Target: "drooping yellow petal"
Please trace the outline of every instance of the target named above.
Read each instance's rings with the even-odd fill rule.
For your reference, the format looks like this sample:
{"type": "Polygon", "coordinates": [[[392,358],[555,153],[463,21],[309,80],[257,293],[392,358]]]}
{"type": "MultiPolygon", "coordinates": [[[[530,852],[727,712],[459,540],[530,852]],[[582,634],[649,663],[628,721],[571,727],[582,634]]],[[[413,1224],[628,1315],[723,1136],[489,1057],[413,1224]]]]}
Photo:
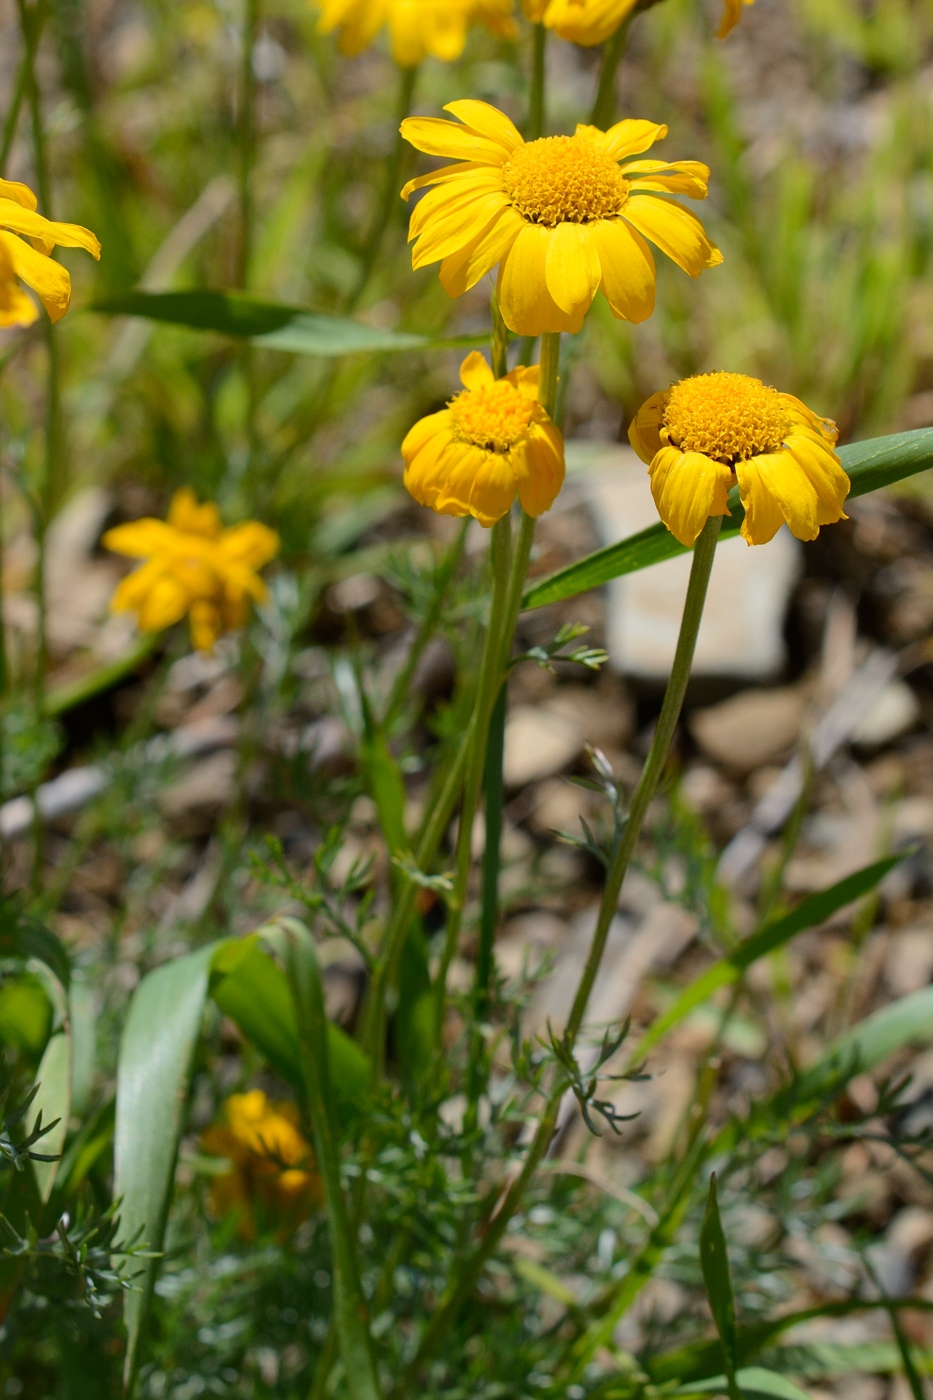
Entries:
{"type": "Polygon", "coordinates": [[[491,140],[477,134],[469,128],[441,118],[405,118],[401,125],[401,134],[413,146],[426,154],[467,161],[478,161],[496,165],[503,165],[508,157],[508,151],[500,142],[491,140]]]}
{"type": "Polygon", "coordinates": [[[657,392],[649,397],[637,412],[628,429],[628,435],[631,445],[642,461],[650,465],[656,456],[661,452],[663,445],[660,435],[660,429],[668,397],[668,390],[657,392]]]}
{"type": "Polygon", "coordinates": [[[632,182],[633,190],[656,191],[668,194],[683,194],[696,199],[704,199],[708,196],[709,168],[701,162],[693,161],[670,163],[649,160],[626,164],[622,169],[623,175],[632,182]]]}
{"type": "Polygon", "coordinates": [[[813,540],[819,532],[819,504],[816,491],[806,474],[790,453],[783,451],[763,454],[735,465],[742,503],[747,513],[742,535],[752,544],[765,542],[773,536],[774,513],[776,508],[796,536],[803,540],[813,540]]]}
{"type": "Polygon", "coordinates": [[[551,231],[548,243],[545,271],[548,290],[556,304],[571,317],[583,317],[591,304],[601,279],[600,259],[588,225],[567,222],[559,224],[551,231]]]}
{"type": "Polygon", "coordinates": [[[551,423],[533,424],[527,443],[509,454],[521,504],[527,514],[536,517],[549,510],[563,486],[565,471],[563,439],[558,427],[551,423]]]}
{"type": "Polygon", "coordinates": [[[657,454],[649,469],[652,492],[660,517],[681,544],[689,547],[694,544],[710,516],[728,514],[727,494],[732,482],[732,473],[729,467],[698,452],[681,453],[678,449],[667,447],[657,454]]]}
{"type": "Polygon", "coordinates": [[[762,456],[737,464],[736,471],[745,516],[741,529],[742,536],[749,545],[761,545],[769,542],[786,521],[780,503],[768,486],[766,477],[761,468],[762,456]]]}
{"type": "Polygon", "coordinates": [[[485,102],[469,99],[462,99],[445,104],[444,110],[450,112],[478,135],[498,143],[509,153],[524,144],[522,137],[510,119],[496,108],[485,102]]]}
{"type": "Polygon", "coordinates": [[[405,462],[412,461],[428,442],[446,429],[449,437],[450,419],[449,410],[445,409],[417,421],[409,431],[402,443],[401,452],[405,462]]]}
{"type": "Polygon", "coordinates": [[[482,459],[475,467],[473,482],[469,498],[469,512],[485,528],[491,527],[511,509],[516,493],[516,480],[508,457],[494,452],[481,453],[482,459]]]}
{"type": "Polygon", "coordinates": [[[526,224],[501,262],[498,283],[499,305],[506,324],[515,334],[534,336],[549,332],[566,331],[577,333],[583,326],[583,310],[571,315],[558,306],[551,295],[546,282],[547,257],[552,230],[536,224],[526,224]]]}
{"type": "Polygon", "coordinates": [[[35,210],[37,206],[36,196],[30,188],[24,184],[0,179],[0,199],[10,200],[20,205],[27,210],[35,210]]]}
{"type": "Polygon", "coordinates": [[[444,290],[452,297],[460,296],[472,287],[505,257],[514,242],[527,224],[514,209],[507,208],[479,235],[455,253],[444,259],[439,270],[439,279],[444,290]]]}
{"type": "Polygon", "coordinates": [[[843,507],[851,486],[850,479],[843,469],[836,454],[831,451],[826,443],[807,433],[798,431],[789,435],[785,442],[785,448],[803,471],[817,495],[817,522],[821,527],[846,518],[843,507]]]}
{"type": "Polygon", "coordinates": [[[463,361],[460,368],[460,379],[465,388],[471,390],[490,385],[495,382],[495,377],[489,364],[482,352],[477,350],[470,353],[463,361]]]}
{"type": "Polygon", "coordinates": [[[0,327],[20,326],[24,327],[33,324],[37,319],[39,314],[38,309],[30,297],[20,287],[12,262],[4,246],[0,243],[0,327]]]}
{"type": "Polygon", "coordinates": [[[600,287],[616,317],[636,323],[646,320],[653,313],[656,288],[656,268],[651,250],[640,234],[621,219],[598,221],[589,226],[590,238],[598,256],[601,269],[600,287]]]}
{"type": "Polygon", "coordinates": [[[67,269],[53,259],[38,252],[14,234],[0,230],[0,241],[17,276],[36,293],[53,322],[57,322],[67,312],[71,296],[71,280],[67,269]]]}
{"type": "Polygon", "coordinates": [[[839,432],[838,427],[833,420],[816,414],[796,396],[786,393],[781,393],[780,397],[786,409],[793,421],[801,424],[815,432],[826,442],[833,446],[837,443],[839,432]]]}
{"type": "Polygon", "coordinates": [[[602,43],[612,35],[635,7],[636,0],[551,0],[544,13],[544,22],[547,28],[552,29],[563,39],[585,47],[591,47],[602,43]]]}
{"type": "Polygon", "coordinates": [[[675,201],[662,199],[651,194],[630,197],[622,216],[641,233],[654,243],[691,277],[698,277],[702,271],[719,265],[722,261],[722,253],[709,239],[699,219],[689,210],[675,201]]]}
{"type": "Polygon", "coordinates": [[[91,231],[77,225],[47,220],[32,209],[26,208],[18,202],[7,198],[0,197],[0,226],[16,233],[43,240],[47,244],[83,248],[99,260],[101,249],[99,241],[91,231]]]}

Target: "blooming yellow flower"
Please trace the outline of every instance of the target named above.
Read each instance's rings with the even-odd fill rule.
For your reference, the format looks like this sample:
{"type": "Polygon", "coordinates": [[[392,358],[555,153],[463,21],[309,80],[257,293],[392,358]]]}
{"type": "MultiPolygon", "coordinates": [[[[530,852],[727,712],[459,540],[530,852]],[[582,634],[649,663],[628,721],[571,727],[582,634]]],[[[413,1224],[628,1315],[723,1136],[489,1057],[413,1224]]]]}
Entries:
{"type": "Polygon", "coordinates": [[[85,248],[97,260],[100,256],[100,243],[93,233],[78,225],[50,221],[36,213],[37,200],[27,185],[0,179],[0,326],[30,325],[38,315],[34,305],[19,286],[18,278],[36,293],[54,323],[68,310],[71,294],[71,281],[67,270],[50,256],[55,245],[85,248]]]}
{"type": "Polygon", "coordinates": [[[407,435],[401,447],[406,466],[403,483],[416,500],[440,513],[458,516],[471,515],[487,528],[508,513],[517,495],[526,513],[536,517],[551,507],[564,480],[564,447],[561,433],[537,401],[539,367],[519,368],[497,381],[483,356],[477,351],[467,356],[460,369],[464,390],[453,398],[447,408],[420,420],[407,435]]]}
{"type": "Polygon", "coordinates": [[[833,421],[817,416],[793,395],[781,393],[754,378],[736,373],[718,372],[687,378],[646,400],[628,429],[632,446],[649,467],[653,497],[662,520],[683,545],[693,545],[709,516],[728,514],[727,492],[737,482],[745,516],[741,531],[748,544],[767,544],[785,521],[798,539],[813,540],[822,526],[846,518],[843,506],[851,484],[833,449],[838,433],[833,421]]]}
{"type": "Polygon", "coordinates": [[[603,291],[616,318],[640,323],[654,308],[656,272],[648,238],[693,277],[723,260],[693,212],[665,196],[676,192],[705,199],[709,169],[699,162],[621,161],[643,152],[667,134],[667,127],[643,120],[623,120],[604,133],[591,126],[578,126],[573,136],[546,137],[526,143],[507,116],[484,102],[463,99],[445,106],[463,125],[442,119],[410,118],[402,123],[402,134],[419,150],[459,162],[410,181],[401,192],[405,199],[422,186],[436,186],[415,207],[410,222],[414,269],[440,260],[440,281],[450,296],[460,296],[499,263],[498,298],[504,321],[517,334],[535,336],[545,332],[578,331],[598,289],[603,291]]]}
{"type": "Polygon", "coordinates": [[[514,38],[513,0],[318,0],[321,15],[319,27],[323,33],[338,31],[341,51],[352,56],[370,45],[381,29],[388,28],[393,59],[401,67],[413,67],[429,55],[444,61],[455,61],[463,53],[470,24],[480,23],[499,37],[514,38]]]}
{"type": "Polygon", "coordinates": [[[268,593],[256,571],[276,555],[280,543],[275,532],[255,520],[225,530],[214,503],[199,504],[190,488],[181,488],[172,499],[167,521],[147,517],[112,529],[103,536],[103,545],[115,552],[146,561],[120,583],[111,602],[111,610],[135,612],[141,631],[160,631],[188,615],[194,645],[201,650],[210,650],[222,634],[245,624],[250,599],[261,603],[268,593]]]}
{"type": "Polygon", "coordinates": [[[267,1221],[293,1229],[322,1198],[320,1179],[313,1170],[313,1151],[301,1132],[296,1107],[288,1102],[270,1102],[262,1090],[229,1096],[224,1107],[225,1124],[209,1128],[201,1135],[201,1145],[205,1152],[228,1159],[231,1170],[213,1178],[210,1203],[215,1214],[223,1215],[236,1208],[241,1212],[240,1232],[250,1239],[255,1237],[257,1212],[267,1221]]]}

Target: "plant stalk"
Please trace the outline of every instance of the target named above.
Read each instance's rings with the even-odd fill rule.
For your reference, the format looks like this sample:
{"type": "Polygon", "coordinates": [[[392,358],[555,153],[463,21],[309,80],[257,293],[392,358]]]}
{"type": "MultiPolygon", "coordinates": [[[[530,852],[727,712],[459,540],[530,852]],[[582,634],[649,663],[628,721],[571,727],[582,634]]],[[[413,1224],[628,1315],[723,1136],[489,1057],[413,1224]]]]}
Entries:
{"type": "Polygon", "coordinates": [[[590,119],[591,124],[605,131],[613,122],[615,114],[616,84],[618,69],[626,50],[629,27],[633,17],[631,13],[620,25],[614,34],[604,43],[602,53],[602,62],[597,92],[590,119]]]}
{"type": "Polygon", "coordinates": [[[371,281],[387,231],[394,222],[393,216],[399,197],[399,184],[406,145],[400,129],[412,106],[418,75],[418,66],[400,68],[398,93],[395,115],[395,134],[392,152],[388,164],[382,198],[362,251],[360,277],[347,305],[348,312],[356,309],[371,281]]]}
{"type": "Polygon", "coordinates": [[[527,141],[536,140],[543,135],[546,118],[546,59],[547,31],[542,23],[535,23],[532,32],[532,63],[527,134],[527,141]]]}

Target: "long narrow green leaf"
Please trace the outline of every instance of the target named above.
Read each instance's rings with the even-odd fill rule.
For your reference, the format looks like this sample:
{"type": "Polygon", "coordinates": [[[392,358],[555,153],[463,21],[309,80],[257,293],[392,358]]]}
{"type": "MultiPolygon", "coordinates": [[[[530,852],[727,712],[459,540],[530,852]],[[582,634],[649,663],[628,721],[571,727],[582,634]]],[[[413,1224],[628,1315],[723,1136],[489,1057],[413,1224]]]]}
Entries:
{"type": "Polygon", "coordinates": [[[732,1400],[742,1400],[736,1377],[736,1329],[734,1300],[725,1237],[719,1212],[715,1173],[711,1175],[706,1208],[700,1232],[699,1247],[701,1269],[712,1314],[721,1342],[726,1371],[724,1388],[732,1400]]]}
{"type": "Polygon", "coordinates": [[[637,1063],[695,1008],[705,1002],[721,987],[734,983],[745,970],[758,960],[790,941],[798,933],[819,925],[839,910],[872,890],[903,857],[895,856],[879,861],[854,873],[827,889],[806,898],[787,915],[767,925],[742,943],[727,957],[717,962],[684,989],[669,1008],[653,1022],[632,1052],[631,1061],[637,1063]]]}
{"type": "Polygon", "coordinates": [[[747,1400],[809,1400],[808,1395],[784,1375],[762,1367],[748,1367],[737,1371],[733,1383],[734,1390],[730,1391],[730,1378],[726,1376],[713,1377],[705,1381],[691,1383],[678,1388],[673,1394],[677,1396],[711,1395],[726,1393],[739,1393],[747,1400]]]}
{"type": "Polygon", "coordinates": [[[933,985],[890,1003],[864,1019],[851,1030],[836,1039],[813,1066],[804,1074],[792,1090],[795,1100],[799,1103],[816,1100],[833,1087],[859,1073],[872,1070],[898,1051],[909,1046],[926,1044],[933,1041],[933,985]]]}
{"type": "MultiPolygon", "coordinates": [[[[125,1241],[144,1241],[156,1254],[162,1247],[191,1071],[207,995],[210,965],[218,947],[215,943],[157,969],[144,978],[134,993],[123,1034],[118,1065],[115,1137],[115,1198],[120,1199],[121,1233],[125,1241]]],[[[132,1395],[139,1364],[142,1331],[151,1301],[157,1260],[146,1259],[135,1289],[123,1295],[127,1338],[124,1381],[127,1394],[132,1395]]]]}
{"type": "MultiPolygon", "coordinates": [[[[661,522],[629,538],[600,550],[531,585],[523,596],[523,609],[532,609],[575,596],[624,575],[687,552],[661,522]]],[[[846,445],[839,449],[841,460],[852,482],[851,497],[857,497],[890,485],[933,466],[933,429],[927,428],[846,445]]],[[[729,498],[731,516],[723,522],[721,538],[737,533],[745,516],[734,487],[729,498]]]]}
{"type": "Polygon", "coordinates": [[[40,1196],[43,1202],[49,1201],[58,1170],[58,1158],[64,1146],[70,1114],[71,1096],[71,1038],[67,1023],[50,1037],[36,1075],[39,1088],[30,1110],[31,1114],[40,1115],[44,1126],[55,1124],[49,1132],[41,1138],[36,1149],[40,1154],[53,1157],[52,1162],[33,1161],[33,1167],[40,1196]]]}
{"type": "Polygon", "coordinates": [[[204,290],[177,292],[154,292],[136,291],[98,302],[90,309],[109,315],[132,316],[194,330],[214,332],[251,341],[258,346],[272,350],[326,357],[360,353],[414,351],[435,347],[486,343],[488,336],[470,336],[439,339],[424,335],[378,328],[347,317],[315,313],[282,304],[263,302],[241,293],[204,290]]]}

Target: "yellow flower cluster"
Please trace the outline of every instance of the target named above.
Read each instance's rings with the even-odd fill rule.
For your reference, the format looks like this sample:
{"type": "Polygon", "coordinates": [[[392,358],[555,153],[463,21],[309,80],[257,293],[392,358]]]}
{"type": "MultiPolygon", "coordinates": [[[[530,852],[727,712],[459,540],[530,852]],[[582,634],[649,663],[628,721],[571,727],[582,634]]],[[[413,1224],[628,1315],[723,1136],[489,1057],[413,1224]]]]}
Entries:
{"type": "Polygon", "coordinates": [[[270,1102],[263,1090],[254,1090],[228,1098],[224,1107],[225,1123],[208,1128],[201,1136],[201,1146],[206,1153],[227,1159],[231,1169],[213,1178],[210,1206],[219,1217],[236,1210],[240,1213],[239,1232],[247,1238],[255,1238],[258,1223],[277,1225],[284,1234],[295,1228],[322,1199],[321,1181],[313,1169],[313,1152],[300,1130],[297,1108],[289,1102],[270,1102]]]}
{"type": "Polygon", "coordinates": [[[320,12],[320,30],[326,34],[337,30],[341,50],[350,56],[367,48],[382,29],[387,29],[394,61],[401,67],[413,67],[429,56],[446,61],[454,61],[462,55],[470,25],[478,23],[500,37],[513,38],[516,32],[513,16],[513,0],[318,0],[320,12]]]}
{"type": "Polygon", "coordinates": [[[768,543],[785,521],[798,539],[813,540],[822,526],[845,518],[843,506],[851,484],[833,449],[837,438],[836,424],[815,414],[797,398],[764,385],[760,380],[740,374],[719,372],[688,378],[651,397],[638,412],[628,432],[632,445],[649,467],[652,493],[661,518],[682,545],[693,545],[709,516],[729,514],[726,494],[736,482],[745,514],[741,533],[749,544],[768,543]]]}
{"type": "Polygon", "coordinates": [[[191,489],[183,488],[172,499],[167,521],[147,517],[112,529],[103,536],[104,546],[117,553],[146,561],[119,584],[111,603],[112,610],[135,613],[141,631],[159,631],[188,616],[194,645],[201,650],[210,650],[221,635],[245,624],[250,601],[263,602],[268,592],[256,571],[276,555],[280,544],[276,532],[253,520],[225,530],[214,503],[199,504],[191,489]]]}
{"type": "Polygon", "coordinates": [[[55,246],[84,248],[99,260],[100,243],[94,234],[81,226],[51,221],[38,214],[36,197],[26,185],[0,179],[0,327],[28,326],[36,320],[39,313],[33,301],[20,287],[22,281],[35,292],[53,322],[59,320],[68,311],[71,295],[71,281],[68,271],[50,256],[55,246]]]}
{"type": "MultiPolygon", "coordinates": [[[[582,46],[593,46],[604,43],[636,9],[638,0],[523,0],[523,8],[528,18],[541,23],[564,39],[582,46]]],[[[755,0],[724,0],[724,11],[717,37],[724,38],[730,33],[740,18],[742,4],[752,4],[755,0]]]]}

